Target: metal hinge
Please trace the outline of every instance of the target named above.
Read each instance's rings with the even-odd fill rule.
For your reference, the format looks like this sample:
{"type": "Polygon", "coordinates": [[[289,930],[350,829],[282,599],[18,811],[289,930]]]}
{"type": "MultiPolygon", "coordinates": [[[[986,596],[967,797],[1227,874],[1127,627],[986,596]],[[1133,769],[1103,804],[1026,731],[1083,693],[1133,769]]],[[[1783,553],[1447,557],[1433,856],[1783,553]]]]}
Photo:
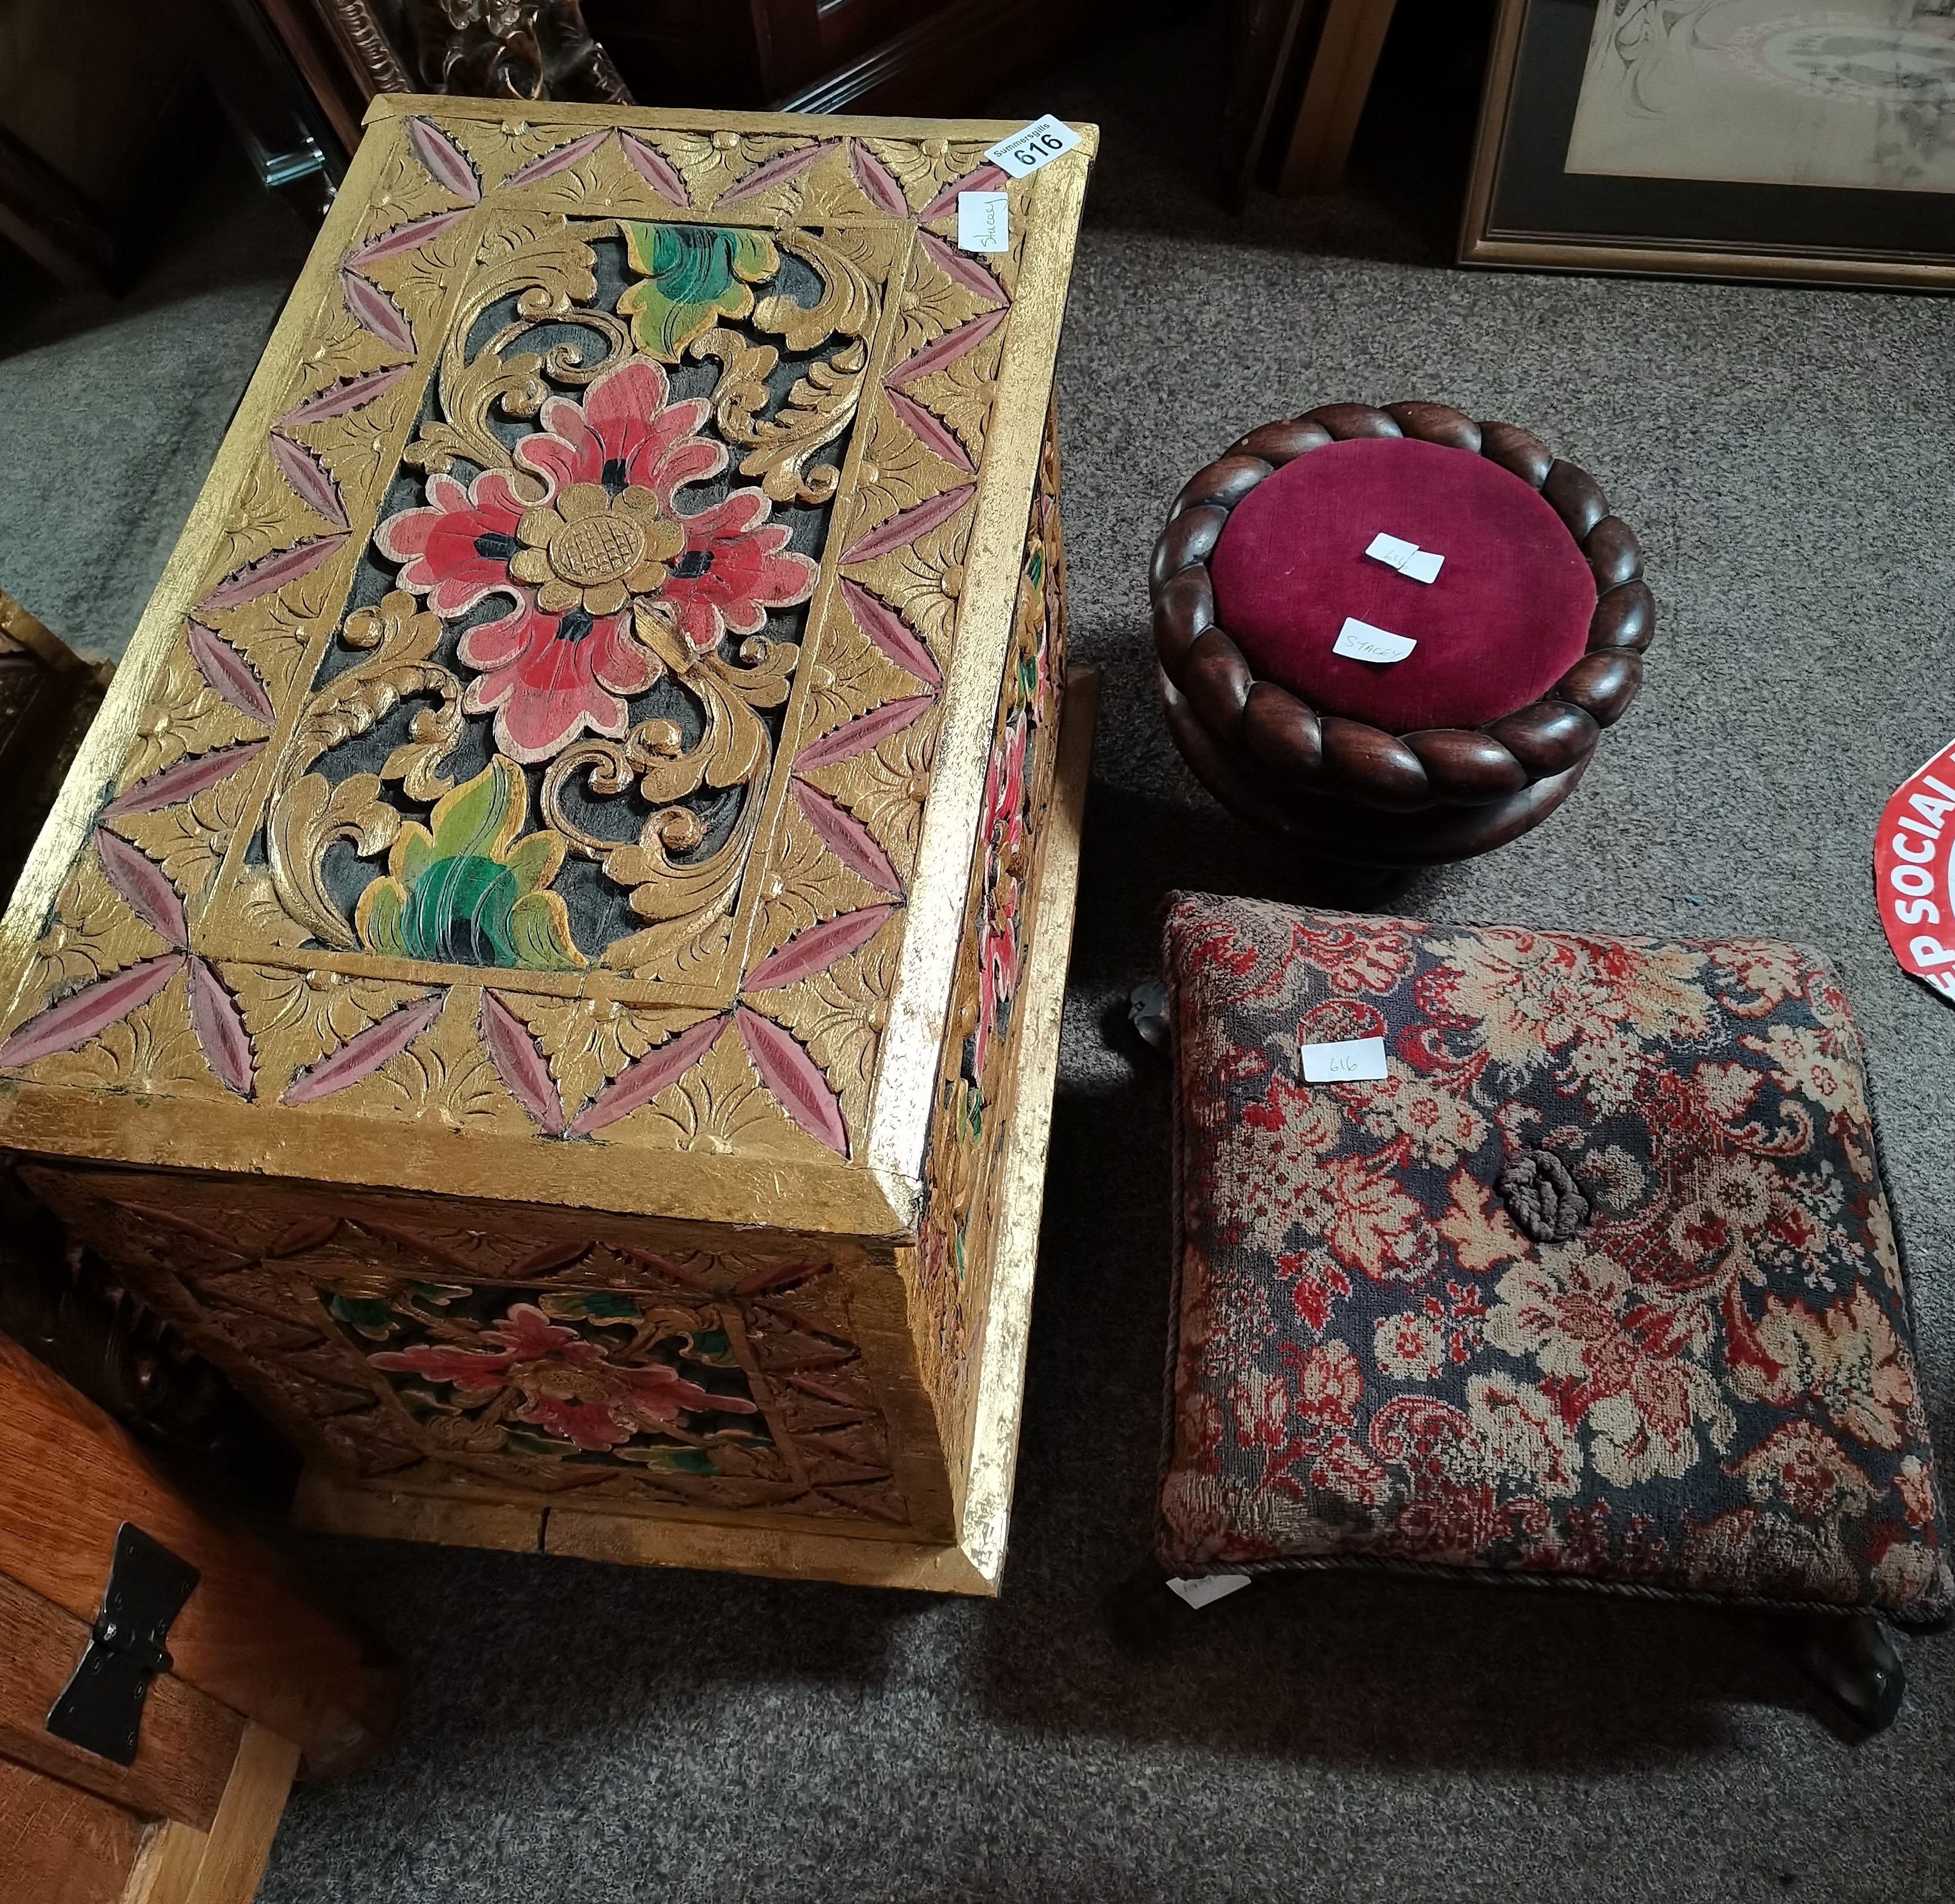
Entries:
{"type": "Polygon", "coordinates": [[[199,1581],[199,1572],[136,1526],[126,1522],[118,1528],[101,1607],[91,1629],[91,1641],[46,1720],[48,1732],[125,1767],[135,1761],[142,1712],[150,1684],[157,1674],[169,1673],[174,1663],[165,1644],[169,1628],[199,1581]]]}

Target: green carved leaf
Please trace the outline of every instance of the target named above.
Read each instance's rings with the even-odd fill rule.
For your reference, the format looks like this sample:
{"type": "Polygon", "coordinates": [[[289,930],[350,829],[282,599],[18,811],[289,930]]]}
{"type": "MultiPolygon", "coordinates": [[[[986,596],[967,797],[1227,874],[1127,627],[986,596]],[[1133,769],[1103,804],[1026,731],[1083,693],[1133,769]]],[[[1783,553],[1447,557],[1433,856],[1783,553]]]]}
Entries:
{"type": "Polygon", "coordinates": [[[436,962],[502,966],[519,964],[508,924],[516,897],[515,881],[506,867],[486,858],[470,856],[438,858],[415,885],[402,920],[401,934],[411,956],[436,962]]]}
{"type": "Polygon", "coordinates": [[[508,916],[508,927],[514,963],[526,970],[568,970],[580,968],[587,962],[571,941],[566,908],[561,898],[552,892],[532,892],[515,901],[508,916]]]}
{"type": "Polygon", "coordinates": [[[512,875],[519,895],[526,895],[549,883],[561,863],[563,851],[562,841],[553,833],[542,832],[527,836],[508,851],[504,861],[512,875]]]}
{"type": "Polygon", "coordinates": [[[621,294],[617,309],[631,319],[634,337],[641,348],[666,363],[678,363],[686,345],[723,317],[736,319],[746,316],[754,306],[751,285],[769,280],[779,269],[779,253],[771,238],[740,227],[626,222],[623,225],[631,266],[644,276],[621,294]]]}
{"type": "Polygon", "coordinates": [[[411,886],[436,857],[433,836],[420,826],[411,824],[403,828],[396,851],[399,881],[411,886]]]}
{"type": "Polygon", "coordinates": [[[518,769],[498,757],[483,772],[441,799],[433,810],[433,857],[437,859],[477,856],[494,858],[508,842],[501,836],[513,805],[517,807],[516,826],[508,829],[511,836],[520,825],[527,795],[518,769]]]}
{"type": "Polygon", "coordinates": [[[611,1292],[579,1291],[546,1295],[541,1305],[547,1314],[564,1320],[582,1318],[606,1321],[620,1320],[634,1324],[642,1320],[642,1306],[630,1296],[611,1292]]]}
{"type": "Polygon", "coordinates": [[[371,883],[362,894],[358,906],[356,921],[360,939],[370,950],[384,955],[404,958],[411,956],[401,933],[401,915],[408,897],[407,887],[398,880],[385,876],[371,883]]]}
{"type": "Polygon", "coordinates": [[[561,1459],[577,1452],[571,1443],[560,1438],[537,1434],[505,1424],[502,1429],[503,1446],[506,1450],[518,1453],[561,1459]]]}
{"type": "Polygon", "coordinates": [[[404,828],[390,853],[388,874],[373,882],[362,895],[354,918],[363,944],[382,955],[433,962],[537,970],[575,970],[588,962],[574,943],[563,900],[546,889],[561,867],[565,846],[560,836],[543,830],[517,841],[527,814],[527,787],[519,767],[499,755],[477,776],[443,796],[433,808],[432,831],[414,825],[404,828]]]}
{"type": "Polygon", "coordinates": [[[664,1446],[623,1446],[614,1450],[617,1459],[640,1463],[649,1468],[697,1475],[711,1475],[715,1471],[711,1456],[703,1450],[689,1447],[664,1446]]]}
{"type": "Polygon", "coordinates": [[[329,1311],[337,1322],[370,1339],[384,1341],[391,1335],[393,1324],[392,1312],[386,1301],[353,1298],[335,1292],[328,1300],[329,1311]]]}

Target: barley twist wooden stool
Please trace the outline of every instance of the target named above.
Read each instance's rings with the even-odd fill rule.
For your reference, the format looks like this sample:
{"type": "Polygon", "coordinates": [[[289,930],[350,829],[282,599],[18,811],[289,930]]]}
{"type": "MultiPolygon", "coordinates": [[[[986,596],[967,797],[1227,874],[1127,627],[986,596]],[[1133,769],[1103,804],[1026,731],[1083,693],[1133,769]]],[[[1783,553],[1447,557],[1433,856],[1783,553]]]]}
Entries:
{"type": "Polygon", "coordinates": [[[1639,688],[1656,618],[1639,542],[1591,476],[1510,423],[1482,422],[1436,402],[1330,404],[1253,430],[1183,487],[1154,549],[1150,589],[1163,703],[1173,738],[1192,769],[1215,795],[1250,823],[1294,840],[1311,860],[1371,878],[1491,851],[1537,826],[1574,791],[1605,729],[1621,717],[1639,688]],[[1406,659],[1385,666],[1332,651],[1347,615],[1416,640],[1406,659]],[[1380,531],[1443,555],[1437,581],[1425,585],[1365,552],[1380,531]]]}

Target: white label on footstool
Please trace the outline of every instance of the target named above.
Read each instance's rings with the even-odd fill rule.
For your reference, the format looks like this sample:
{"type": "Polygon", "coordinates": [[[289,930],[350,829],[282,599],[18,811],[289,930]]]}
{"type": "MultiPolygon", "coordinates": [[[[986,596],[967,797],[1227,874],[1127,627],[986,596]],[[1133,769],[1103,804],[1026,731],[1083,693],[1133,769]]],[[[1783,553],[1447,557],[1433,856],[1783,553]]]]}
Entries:
{"type": "Polygon", "coordinates": [[[1380,1080],[1388,1076],[1384,1041],[1382,1036],[1349,1040],[1299,1044],[1303,1077],[1305,1082],[1320,1083],[1380,1080]]]}
{"type": "Polygon", "coordinates": [[[1441,555],[1421,549],[1417,544],[1381,531],[1375,535],[1364,552],[1365,555],[1393,568],[1409,578],[1428,585],[1436,580],[1445,558],[1441,555]]]}
{"type": "Polygon", "coordinates": [[[1418,545],[1380,531],[1364,551],[1366,555],[1395,569],[1402,570],[1406,561],[1418,554],[1418,545]]]}
{"type": "Polygon", "coordinates": [[[1166,1583],[1169,1588],[1191,1607],[1198,1610],[1226,1597],[1251,1583],[1247,1575],[1217,1575],[1192,1578],[1170,1578],[1166,1583]]]}
{"type": "Polygon", "coordinates": [[[1415,640],[1373,626],[1355,618],[1346,617],[1333,646],[1334,654],[1380,664],[1399,662],[1412,653],[1417,644],[1415,640]]]}

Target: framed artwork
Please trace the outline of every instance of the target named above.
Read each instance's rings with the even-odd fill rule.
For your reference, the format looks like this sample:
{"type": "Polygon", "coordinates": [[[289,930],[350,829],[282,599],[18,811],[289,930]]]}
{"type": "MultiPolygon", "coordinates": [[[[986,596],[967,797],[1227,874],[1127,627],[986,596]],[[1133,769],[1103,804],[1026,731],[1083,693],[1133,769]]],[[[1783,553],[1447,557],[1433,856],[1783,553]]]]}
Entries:
{"type": "Polygon", "coordinates": [[[1459,248],[1462,263],[1934,287],[1955,286],[1955,0],[1500,0],[1459,248]]]}

